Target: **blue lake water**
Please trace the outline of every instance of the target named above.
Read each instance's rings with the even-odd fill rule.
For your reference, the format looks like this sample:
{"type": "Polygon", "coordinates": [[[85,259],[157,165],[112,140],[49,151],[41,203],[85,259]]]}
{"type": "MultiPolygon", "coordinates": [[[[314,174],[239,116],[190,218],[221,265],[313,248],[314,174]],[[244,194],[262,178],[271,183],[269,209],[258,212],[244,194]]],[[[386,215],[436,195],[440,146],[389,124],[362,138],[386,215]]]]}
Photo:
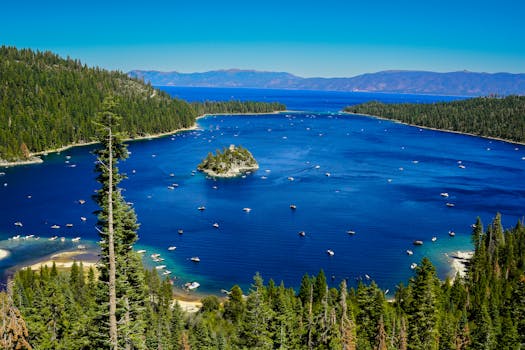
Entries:
{"type": "MultiPolygon", "coordinates": [[[[352,283],[368,274],[383,288],[392,290],[411,276],[410,264],[426,256],[431,258],[443,278],[449,270],[445,253],[470,248],[470,226],[479,215],[487,225],[498,211],[502,214],[504,226],[513,226],[524,214],[525,146],[461,135],[421,129],[372,118],[337,113],[346,105],[371,100],[426,103],[454,98],[434,96],[240,89],[166,88],[171,95],[190,100],[224,100],[235,99],[283,102],[292,110],[300,112],[252,116],[213,116],[199,120],[199,130],[162,138],[129,143],[131,157],[119,166],[130,177],[122,183],[126,200],[133,202],[140,224],[138,249],[146,249],[145,261],[150,267],[155,265],[148,255],[160,252],[177,285],[196,280],[201,284],[200,292],[218,293],[236,283],[247,289],[255,273],[260,272],[265,279],[284,280],[287,285],[298,286],[303,273],[316,274],[322,267],[334,287],[345,277],[352,283]],[[193,171],[206,154],[232,144],[239,144],[249,149],[258,161],[261,169],[243,178],[214,180],[193,171]],[[414,247],[412,241],[424,240],[424,246],[414,247]],[[200,264],[189,261],[192,256],[200,256],[200,264]],[[448,236],[450,230],[457,232],[454,238],[448,236]],[[414,250],[411,257],[405,253],[406,249],[414,250]],[[334,257],[326,253],[327,249],[334,250],[334,257]],[[306,237],[299,237],[298,231],[305,231],[306,237]],[[441,197],[441,192],[448,192],[449,198],[441,197]],[[296,211],[290,210],[290,203],[297,206],[296,211]],[[168,251],[168,246],[177,246],[176,250],[168,251]],[[246,207],[253,209],[248,213],[242,210],[246,207]]],[[[69,239],[81,235],[83,244],[94,245],[98,237],[94,228],[96,206],[90,198],[97,186],[94,179],[92,145],[45,156],[45,164],[2,169],[0,192],[0,248],[9,250],[12,254],[0,261],[0,271],[74,245],[69,239]],[[34,234],[44,238],[38,240],[7,240],[17,234],[34,234]],[[68,237],[66,242],[46,240],[53,235],[68,237]],[[23,228],[12,224],[17,221],[23,222],[23,228]],[[59,224],[61,229],[51,229],[52,224],[59,224]],[[73,228],[65,228],[66,223],[73,223],[73,228]]]]}

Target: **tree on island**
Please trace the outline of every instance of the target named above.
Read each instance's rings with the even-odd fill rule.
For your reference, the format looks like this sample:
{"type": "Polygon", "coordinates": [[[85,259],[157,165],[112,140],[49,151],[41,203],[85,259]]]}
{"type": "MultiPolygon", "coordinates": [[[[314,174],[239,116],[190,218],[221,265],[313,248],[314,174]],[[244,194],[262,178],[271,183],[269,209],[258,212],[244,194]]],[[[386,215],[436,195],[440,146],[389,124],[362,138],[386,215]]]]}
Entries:
{"type": "Polygon", "coordinates": [[[259,167],[257,162],[251,153],[246,149],[241,146],[230,145],[228,148],[223,148],[222,152],[218,149],[215,155],[208,153],[207,157],[197,166],[198,170],[202,171],[212,176],[219,177],[232,177],[240,175],[244,172],[258,169],[259,167]]]}

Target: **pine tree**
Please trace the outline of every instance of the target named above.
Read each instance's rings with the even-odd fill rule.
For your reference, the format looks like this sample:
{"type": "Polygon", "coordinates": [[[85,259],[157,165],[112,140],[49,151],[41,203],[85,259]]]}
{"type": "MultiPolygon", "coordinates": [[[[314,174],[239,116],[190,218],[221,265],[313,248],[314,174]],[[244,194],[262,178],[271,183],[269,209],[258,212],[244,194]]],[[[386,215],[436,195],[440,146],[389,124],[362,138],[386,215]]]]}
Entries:
{"type": "MultiPolygon", "coordinates": [[[[101,237],[101,243],[100,286],[103,292],[98,295],[109,303],[109,311],[107,315],[109,327],[109,344],[111,349],[116,350],[120,347],[140,349],[145,347],[144,340],[144,322],[143,317],[145,294],[145,289],[142,262],[139,255],[132,250],[132,246],[137,239],[136,231],[138,227],[133,209],[126,203],[118,186],[124,177],[118,173],[117,162],[127,157],[127,149],[122,141],[122,137],[118,132],[120,117],[114,111],[117,105],[112,97],[107,97],[103,103],[103,110],[99,114],[98,123],[100,148],[95,151],[98,159],[96,169],[99,174],[97,180],[102,186],[95,198],[101,209],[98,213],[99,219],[97,226],[101,237]],[[107,298],[103,297],[107,290],[107,298]]],[[[105,318],[104,312],[98,317],[105,318]]]]}

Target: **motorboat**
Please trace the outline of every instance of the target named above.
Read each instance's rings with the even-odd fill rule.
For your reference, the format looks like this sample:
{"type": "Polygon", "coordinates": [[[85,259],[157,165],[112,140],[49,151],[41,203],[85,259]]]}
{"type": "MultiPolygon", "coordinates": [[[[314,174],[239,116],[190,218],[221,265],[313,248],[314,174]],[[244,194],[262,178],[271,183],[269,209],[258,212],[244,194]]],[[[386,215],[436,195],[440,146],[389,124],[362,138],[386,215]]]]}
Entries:
{"type": "Polygon", "coordinates": [[[326,249],[326,253],[330,256],[334,256],[334,254],[335,254],[333,250],[328,249],[327,251],[326,249]]]}
{"type": "Polygon", "coordinates": [[[421,240],[416,240],[412,242],[414,243],[413,244],[417,246],[423,245],[423,241],[421,240]]]}
{"type": "Polygon", "coordinates": [[[300,235],[298,236],[305,237],[306,234],[305,231],[301,231],[298,233],[300,235]]]}
{"type": "Polygon", "coordinates": [[[196,256],[195,257],[191,257],[190,260],[194,262],[200,262],[200,258],[196,256]]]}
{"type": "Polygon", "coordinates": [[[176,250],[176,246],[172,246],[168,247],[169,252],[170,251],[172,251],[176,250]]]}
{"type": "Polygon", "coordinates": [[[193,290],[201,286],[200,285],[198,282],[194,281],[195,282],[189,282],[185,284],[185,287],[189,290],[193,290]]]}
{"type": "Polygon", "coordinates": [[[406,250],[407,255],[413,255],[413,251],[411,250],[406,250]]]}

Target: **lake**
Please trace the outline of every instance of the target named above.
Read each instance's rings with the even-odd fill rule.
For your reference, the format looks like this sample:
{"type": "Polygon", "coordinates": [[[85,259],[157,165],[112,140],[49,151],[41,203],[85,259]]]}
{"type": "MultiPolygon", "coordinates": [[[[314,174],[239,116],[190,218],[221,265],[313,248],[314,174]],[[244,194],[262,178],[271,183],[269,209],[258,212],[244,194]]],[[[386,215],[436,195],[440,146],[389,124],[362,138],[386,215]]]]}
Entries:
{"type": "MultiPolygon", "coordinates": [[[[399,282],[406,282],[413,272],[409,266],[429,256],[443,279],[449,271],[446,253],[470,249],[470,226],[479,215],[486,226],[499,211],[506,227],[512,226],[524,215],[525,193],[522,183],[525,176],[525,146],[462,135],[422,129],[373,118],[338,113],[344,106],[371,100],[426,103],[458,99],[454,97],[335,92],[161,87],[171,95],[192,101],[233,99],[284,102],[292,112],[252,116],[212,116],[198,120],[199,129],[157,139],[129,143],[130,158],[118,167],[130,177],[122,183],[126,200],[134,204],[140,224],[138,249],[146,249],[145,262],[153,268],[150,254],[160,253],[178,286],[190,281],[199,281],[199,293],[217,293],[236,284],[248,289],[255,272],[297,288],[304,273],[315,274],[323,268],[331,285],[336,287],[344,277],[353,285],[367,274],[391,294],[399,282]],[[207,154],[231,145],[241,145],[250,150],[260,165],[260,169],[244,178],[213,180],[193,170],[207,154]],[[413,247],[413,240],[423,240],[423,246],[413,247]],[[189,259],[197,256],[202,260],[197,264],[189,259]],[[412,257],[406,254],[407,249],[414,251],[412,257]]],[[[96,188],[92,145],[45,156],[43,164],[2,169],[0,192],[0,248],[9,250],[11,254],[0,261],[0,271],[76,245],[69,239],[81,235],[83,244],[93,247],[98,239],[94,228],[96,207],[91,198],[96,188]],[[17,234],[42,236],[39,241],[8,239],[17,234]],[[47,240],[54,235],[67,237],[66,242],[47,240]],[[17,221],[23,222],[23,227],[14,226],[17,221]]]]}

